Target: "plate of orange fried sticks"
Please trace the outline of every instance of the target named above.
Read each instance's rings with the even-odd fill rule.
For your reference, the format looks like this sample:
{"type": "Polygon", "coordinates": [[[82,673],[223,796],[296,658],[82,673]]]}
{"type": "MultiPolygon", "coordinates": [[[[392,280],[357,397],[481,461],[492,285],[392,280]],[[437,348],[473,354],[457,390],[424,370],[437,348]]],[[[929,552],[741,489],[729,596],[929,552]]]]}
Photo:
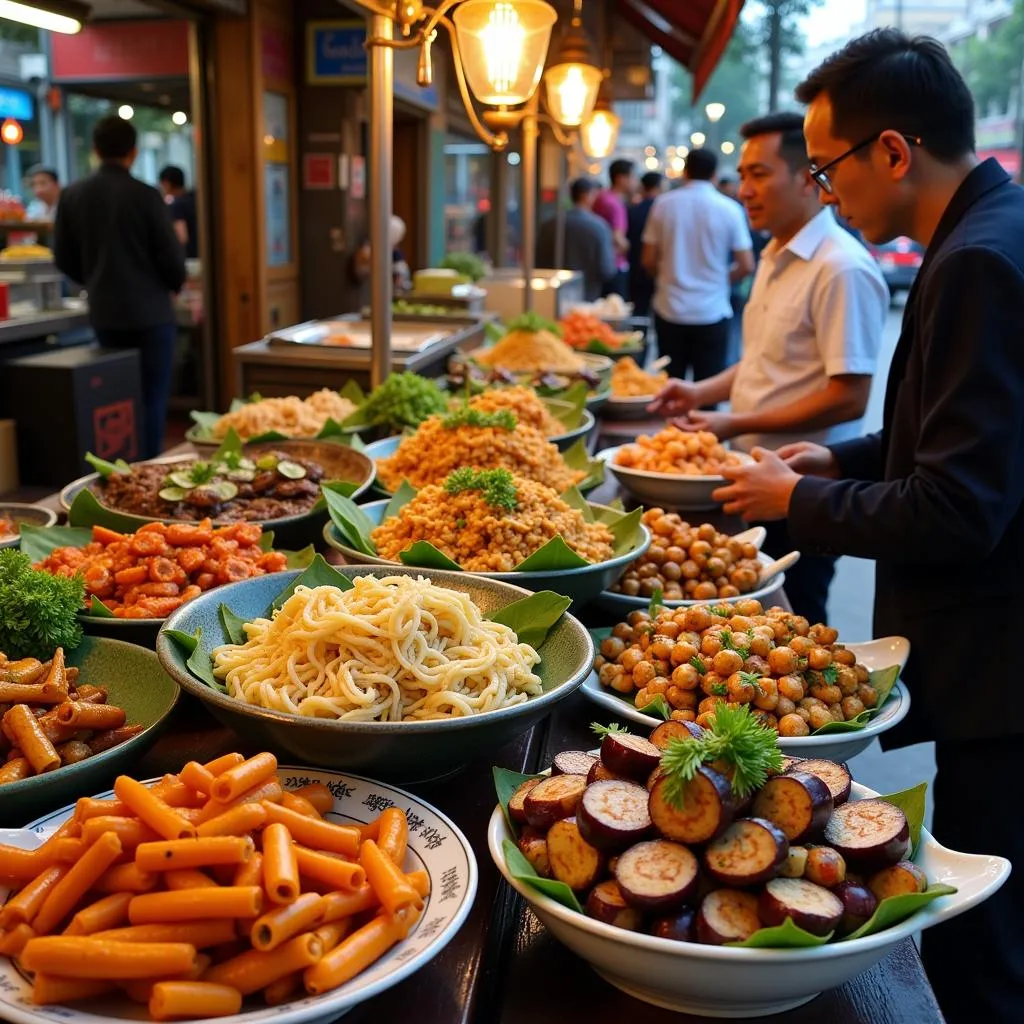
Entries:
{"type": "Polygon", "coordinates": [[[0,830],[0,1018],[20,1024],[52,1023],[54,1007],[72,1024],[102,1024],[114,1020],[169,1020],[223,1018],[247,1022],[327,1021],[392,986],[432,959],[452,938],[467,917],[477,889],[477,866],[468,840],[448,818],[410,793],[360,777],[317,769],[280,766],[270,752],[247,758],[233,752],[208,763],[189,762],[176,774],[145,782],[121,774],[108,794],[84,798],[19,830],[0,830]]]}

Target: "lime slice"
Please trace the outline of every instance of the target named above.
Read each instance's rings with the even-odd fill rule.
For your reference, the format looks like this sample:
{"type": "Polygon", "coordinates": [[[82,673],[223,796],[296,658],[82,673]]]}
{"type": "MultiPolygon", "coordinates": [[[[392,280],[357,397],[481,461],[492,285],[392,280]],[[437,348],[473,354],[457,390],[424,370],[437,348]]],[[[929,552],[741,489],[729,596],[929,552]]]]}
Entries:
{"type": "Polygon", "coordinates": [[[176,471],[167,477],[168,482],[175,487],[187,490],[194,486],[194,482],[190,473],[186,471],[176,471]]]}
{"type": "Polygon", "coordinates": [[[257,468],[256,463],[251,459],[243,457],[238,461],[238,470],[253,471],[257,468]]]}
{"type": "Polygon", "coordinates": [[[256,468],[260,470],[272,470],[276,468],[278,464],[278,460],[276,456],[272,454],[268,454],[260,457],[256,463],[256,468]]]}
{"type": "Polygon", "coordinates": [[[224,502],[231,500],[238,494],[238,488],[236,484],[229,481],[223,481],[215,484],[209,485],[212,492],[216,494],[219,499],[224,502]]]}
{"type": "Polygon", "coordinates": [[[187,493],[187,489],[177,486],[172,486],[164,488],[158,492],[158,496],[163,500],[170,502],[177,502],[183,500],[187,493]]]}
{"type": "Polygon", "coordinates": [[[306,468],[297,463],[287,460],[282,460],[277,466],[277,471],[283,476],[289,479],[296,480],[306,477],[306,468]]]}
{"type": "Polygon", "coordinates": [[[251,469],[243,469],[231,470],[228,474],[229,479],[238,482],[250,482],[255,479],[255,471],[251,469]]]}

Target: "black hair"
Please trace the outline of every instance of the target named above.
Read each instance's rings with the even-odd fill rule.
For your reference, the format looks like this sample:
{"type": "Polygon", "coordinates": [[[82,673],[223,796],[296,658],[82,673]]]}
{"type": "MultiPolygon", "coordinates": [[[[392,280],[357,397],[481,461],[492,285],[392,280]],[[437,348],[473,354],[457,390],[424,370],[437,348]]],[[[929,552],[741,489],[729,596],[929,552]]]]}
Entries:
{"type": "Polygon", "coordinates": [[[969,89],[941,43],[928,36],[910,36],[894,28],[877,29],[852,41],[828,58],[796,88],[796,98],[807,105],[824,92],[832,105],[832,134],[853,144],[888,129],[921,137],[923,148],[938,160],[953,161],[975,150],[974,102],[969,89]]]}
{"type": "Polygon", "coordinates": [[[708,181],[714,177],[718,164],[717,158],[714,152],[708,149],[700,148],[690,151],[685,161],[685,174],[689,180],[708,181]]]}
{"type": "Polygon", "coordinates": [[[619,177],[632,175],[634,168],[633,162],[626,159],[617,159],[610,164],[609,169],[609,181],[613,187],[619,177]]]}
{"type": "Polygon", "coordinates": [[[95,125],[92,136],[94,150],[101,160],[122,160],[128,157],[137,146],[137,134],[135,128],[126,120],[116,115],[104,118],[95,125]]]}
{"type": "Polygon", "coordinates": [[[37,164],[30,167],[26,173],[26,178],[30,179],[36,175],[44,175],[52,180],[55,184],[59,184],[59,177],[56,170],[41,164],[37,164]]]}
{"type": "Polygon", "coordinates": [[[780,134],[779,153],[794,174],[807,169],[808,163],[803,125],[803,115],[795,112],[775,112],[749,121],[742,125],[739,131],[742,138],[746,140],[769,134],[780,134]]]}
{"type": "Polygon", "coordinates": [[[661,172],[652,171],[644,174],[641,179],[641,185],[644,190],[660,189],[663,179],[661,172]]]}
{"type": "Polygon", "coordinates": [[[570,188],[570,197],[574,205],[581,199],[600,188],[600,186],[593,179],[585,177],[580,177],[572,182],[570,188]]]}
{"type": "Polygon", "coordinates": [[[167,165],[160,171],[158,181],[166,183],[173,188],[185,188],[185,177],[184,172],[181,168],[174,165],[167,165]]]}

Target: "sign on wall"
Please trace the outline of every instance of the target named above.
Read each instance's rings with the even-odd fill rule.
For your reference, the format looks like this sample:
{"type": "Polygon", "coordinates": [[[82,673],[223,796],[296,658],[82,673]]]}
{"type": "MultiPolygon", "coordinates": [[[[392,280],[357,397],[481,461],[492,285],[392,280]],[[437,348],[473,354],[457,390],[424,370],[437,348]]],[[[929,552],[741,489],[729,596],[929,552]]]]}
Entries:
{"type": "Polygon", "coordinates": [[[34,116],[34,106],[32,97],[22,90],[5,87],[0,87],[0,119],[13,118],[20,121],[31,121],[34,116]]]}
{"type": "Polygon", "coordinates": [[[307,83],[319,85],[365,84],[368,68],[368,56],[364,46],[366,38],[366,28],[365,21],[314,21],[307,24],[307,83]]]}

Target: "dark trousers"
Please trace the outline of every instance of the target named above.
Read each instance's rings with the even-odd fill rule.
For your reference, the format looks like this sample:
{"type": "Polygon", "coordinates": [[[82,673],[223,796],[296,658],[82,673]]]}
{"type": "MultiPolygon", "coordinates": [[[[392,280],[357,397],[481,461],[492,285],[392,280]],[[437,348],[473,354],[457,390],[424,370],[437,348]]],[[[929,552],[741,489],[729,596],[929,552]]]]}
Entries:
{"type": "Polygon", "coordinates": [[[999,892],[963,915],[922,933],[922,958],[947,1024],[1019,1024],[1024,1018],[1024,926],[1024,872],[1024,819],[1015,798],[1013,780],[1019,770],[1022,739],[1018,736],[972,741],[941,741],[936,744],[937,778],[935,783],[933,832],[938,842],[956,851],[1003,856],[1011,861],[1014,869],[999,892]]]}
{"type": "Polygon", "coordinates": [[[606,282],[603,291],[603,295],[616,294],[625,300],[629,298],[629,274],[628,270],[623,269],[617,271],[615,275],[606,282]]]}
{"type": "Polygon", "coordinates": [[[655,314],[655,325],[657,333],[659,356],[669,356],[668,372],[672,378],[685,379],[692,368],[694,381],[706,379],[723,371],[727,365],[730,319],[724,319],[716,323],[703,325],[676,324],[655,314]]]}
{"type": "Polygon", "coordinates": [[[95,330],[101,346],[112,348],[133,348],[139,350],[143,409],[142,458],[157,457],[163,450],[177,335],[177,329],[174,322],[136,330],[95,330]]]}
{"type": "MultiPolygon", "coordinates": [[[[811,624],[827,622],[827,602],[829,588],[835,572],[836,557],[803,554],[795,566],[786,571],[784,590],[796,614],[806,617],[811,624]]],[[[786,520],[761,524],[768,531],[762,550],[774,558],[779,558],[800,547],[791,540],[786,520]]]]}

